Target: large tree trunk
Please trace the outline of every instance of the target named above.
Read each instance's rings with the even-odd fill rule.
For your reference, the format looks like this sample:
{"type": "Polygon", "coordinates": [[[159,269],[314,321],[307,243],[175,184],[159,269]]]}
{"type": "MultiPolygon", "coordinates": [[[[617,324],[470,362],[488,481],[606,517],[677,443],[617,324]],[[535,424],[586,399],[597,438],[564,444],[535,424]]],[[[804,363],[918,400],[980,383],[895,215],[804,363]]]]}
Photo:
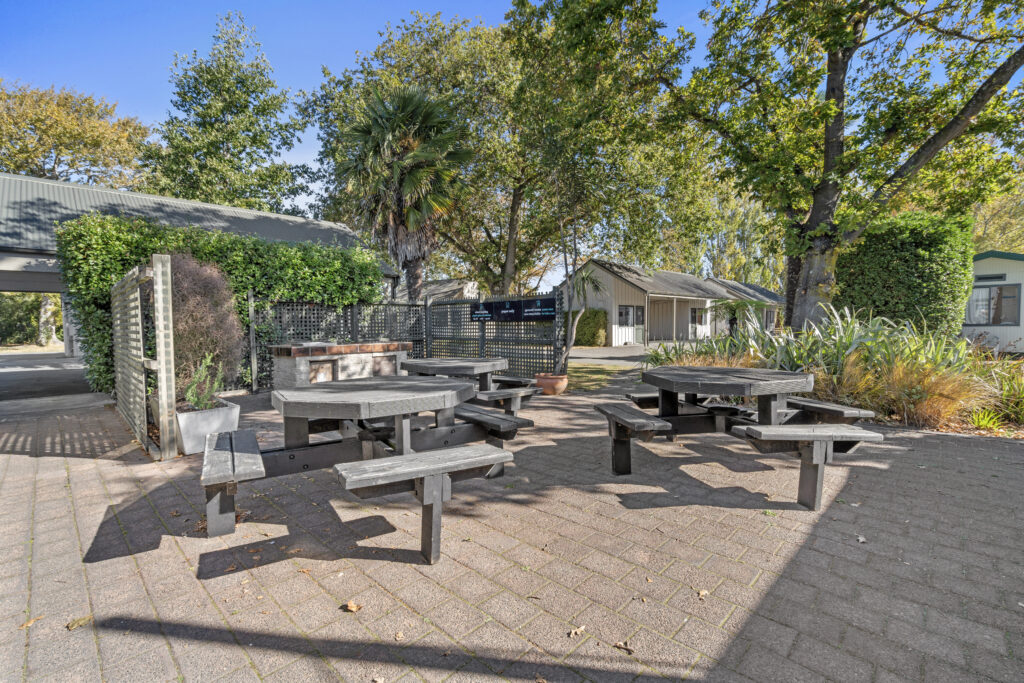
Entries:
{"type": "Polygon", "coordinates": [[[424,280],[424,262],[422,258],[418,258],[406,262],[403,266],[405,273],[407,289],[410,302],[417,302],[421,299],[424,280]]]}
{"type": "Polygon", "coordinates": [[[826,238],[818,238],[810,250],[802,256],[799,277],[796,287],[791,324],[794,329],[801,329],[809,322],[817,322],[823,318],[825,311],[821,304],[828,304],[831,300],[835,282],[834,273],[837,254],[833,240],[826,238]]]}
{"type": "Polygon", "coordinates": [[[520,181],[513,190],[509,211],[508,229],[506,250],[502,272],[500,294],[505,295],[509,294],[515,279],[522,203],[525,195],[525,181],[520,181]]]}
{"type": "Polygon", "coordinates": [[[802,263],[800,256],[791,255],[786,257],[785,298],[785,306],[783,320],[783,324],[790,327],[792,324],[796,293],[799,282],[802,263]]]}

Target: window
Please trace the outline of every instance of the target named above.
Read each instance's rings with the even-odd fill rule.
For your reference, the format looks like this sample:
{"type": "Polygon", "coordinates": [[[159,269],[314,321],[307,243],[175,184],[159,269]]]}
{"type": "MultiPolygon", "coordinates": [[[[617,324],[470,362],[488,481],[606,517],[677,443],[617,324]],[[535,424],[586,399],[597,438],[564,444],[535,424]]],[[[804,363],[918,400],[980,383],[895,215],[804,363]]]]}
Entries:
{"type": "Polygon", "coordinates": [[[991,286],[975,286],[968,301],[965,320],[965,325],[971,326],[1000,325],[1020,325],[1020,285],[993,285],[991,286]]]}
{"type": "Polygon", "coordinates": [[[620,305],[618,308],[618,325],[621,327],[629,327],[633,326],[633,307],[631,306],[620,305]]]}
{"type": "Polygon", "coordinates": [[[636,306],[634,312],[634,324],[638,326],[643,326],[644,324],[645,311],[644,307],[640,306],[636,306]]]}
{"type": "Polygon", "coordinates": [[[706,308],[690,308],[690,325],[704,325],[705,323],[706,308]]]}
{"type": "Polygon", "coordinates": [[[1005,281],[1006,279],[1006,274],[988,274],[986,275],[975,275],[975,282],[982,282],[1005,281]]]}

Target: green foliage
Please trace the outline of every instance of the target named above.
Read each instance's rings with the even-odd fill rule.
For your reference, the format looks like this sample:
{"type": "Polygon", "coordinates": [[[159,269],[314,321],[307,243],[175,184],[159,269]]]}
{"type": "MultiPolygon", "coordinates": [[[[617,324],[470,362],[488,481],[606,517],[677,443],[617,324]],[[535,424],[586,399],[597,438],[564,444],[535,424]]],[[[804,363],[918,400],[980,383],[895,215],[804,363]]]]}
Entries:
{"type": "Polygon", "coordinates": [[[436,245],[438,228],[451,214],[462,187],[461,169],[472,157],[471,151],[464,145],[462,128],[439,103],[431,100],[419,89],[402,86],[381,93],[376,91],[344,134],[351,141],[350,156],[339,164],[339,172],[346,180],[346,188],[357,201],[359,215],[398,266],[405,272],[410,301],[419,301],[421,294],[425,262],[436,245]]]}
{"type": "MultiPolygon", "coordinates": [[[[607,312],[603,309],[596,309],[588,308],[583,313],[578,324],[574,344],[580,346],[605,346],[607,342],[607,312]]],[[[563,323],[568,330],[571,321],[568,311],[563,316],[563,323]]]]}
{"type": "Polygon", "coordinates": [[[243,326],[249,323],[245,294],[250,288],[258,299],[277,301],[310,301],[338,307],[377,299],[382,275],[377,260],[365,250],[301,243],[266,242],[257,238],[195,228],[171,228],[140,219],[90,214],[65,223],[57,229],[58,256],[72,309],[79,324],[88,381],[94,390],[108,392],[114,389],[111,338],[110,288],[133,267],[147,262],[154,253],[189,253],[199,261],[216,264],[228,279],[243,326]]]}
{"type": "Polygon", "coordinates": [[[997,430],[1003,428],[1003,422],[999,414],[996,410],[989,408],[975,409],[971,414],[970,419],[972,426],[979,429],[988,430],[997,430]]]}
{"type": "Polygon", "coordinates": [[[186,386],[184,392],[184,398],[195,410],[207,410],[218,406],[214,395],[224,389],[224,374],[223,365],[213,363],[213,354],[207,354],[199,363],[186,386]]]}
{"type": "Polygon", "coordinates": [[[35,344],[39,334],[39,318],[41,295],[34,293],[0,293],[0,344],[6,345],[35,344]]]}
{"type": "Polygon", "coordinates": [[[39,89],[24,85],[5,86],[0,80],[0,171],[63,181],[72,181],[118,188],[132,187],[138,180],[139,150],[149,133],[148,129],[133,117],[117,117],[115,103],[68,89],[39,89]]]}
{"type": "Polygon", "coordinates": [[[291,149],[302,126],[297,118],[286,118],[290,100],[288,90],[278,90],[271,67],[254,36],[238,13],[230,13],[219,21],[210,55],[202,58],[194,50],[191,55],[176,55],[172,75],[174,112],[159,128],[162,144],[147,147],[145,157],[153,175],[147,179],[146,190],[157,194],[259,210],[284,212],[287,202],[304,190],[297,178],[297,169],[280,160],[280,153],[291,149]]]}
{"type": "Polygon", "coordinates": [[[836,305],[900,321],[911,321],[941,333],[956,335],[960,331],[973,277],[971,223],[970,218],[946,216],[921,212],[907,212],[876,221],[859,242],[839,255],[836,268],[838,294],[833,298],[836,305]]]}

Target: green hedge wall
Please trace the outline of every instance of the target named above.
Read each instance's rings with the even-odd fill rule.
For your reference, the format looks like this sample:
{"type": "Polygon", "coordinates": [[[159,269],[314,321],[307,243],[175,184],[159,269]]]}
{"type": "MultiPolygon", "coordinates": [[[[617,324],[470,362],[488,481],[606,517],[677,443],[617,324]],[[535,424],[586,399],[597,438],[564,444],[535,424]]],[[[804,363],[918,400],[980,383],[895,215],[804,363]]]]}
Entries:
{"type": "Polygon", "coordinates": [[[109,392],[113,391],[113,364],[111,334],[110,288],[133,267],[148,262],[153,253],[191,253],[197,260],[217,264],[225,274],[235,295],[238,310],[244,324],[248,324],[247,290],[252,289],[258,299],[308,301],[338,306],[375,301],[379,296],[382,277],[377,259],[369,251],[302,243],[268,242],[257,238],[192,227],[168,227],[141,219],[92,214],[65,223],[57,229],[58,256],[71,307],[78,322],[88,381],[95,391],[109,392]]]}
{"type": "Polygon", "coordinates": [[[837,306],[867,311],[898,321],[907,320],[950,335],[960,333],[973,276],[972,220],[965,216],[952,216],[915,211],[881,219],[867,231],[861,241],[838,256],[836,271],[838,293],[832,302],[837,306]]]}
{"type": "MultiPolygon", "coordinates": [[[[605,346],[607,342],[607,312],[602,309],[586,309],[578,324],[575,345],[582,346],[605,346]]],[[[569,322],[568,314],[566,313],[563,321],[567,331],[569,322]]]]}

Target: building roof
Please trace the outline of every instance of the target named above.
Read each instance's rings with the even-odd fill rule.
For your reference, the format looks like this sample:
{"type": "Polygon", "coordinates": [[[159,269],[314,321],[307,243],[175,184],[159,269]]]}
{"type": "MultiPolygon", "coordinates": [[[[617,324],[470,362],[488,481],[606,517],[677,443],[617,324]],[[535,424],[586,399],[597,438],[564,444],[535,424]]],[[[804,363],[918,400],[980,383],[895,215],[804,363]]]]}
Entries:
{"type": "Polygon", "coordinates": [[[1024,261],[1024,254],[994,250],[991,250],[979,253],[974,256],[972,260],[976,261],[993,258],[1011,260],[1024,261]]]}
{"type": "Polygon", "coordinates": [[[359,237],[343,224],[134,192],[130,192],[4,173],[0,173],[0,250],[56,253],[55,228],[57,224],[92,212],[145,218],[170,226],[194,226],[238,234],[251,235],[272,241],[313,242],[349,247],[359,244],[359,237]]]}
{"type": "Polygon", "coordinates": [[[712,278],[707,279],[717,283],[734,294],[733,298],[748,301],[758,301],[764,303],[775,305],[784,305],[784,297],[762,286],[750,283],[746,283],[722,278],[712,278]]]}
{"type": "Polygon", "coordinates": [[[735,298],[728,290],[718,284],[693,275],[663,270],[648,272],[638,267],[600,259],[594,259],[590,261],[649,294],[701,298],[735,298]]]}
{"type": "MultiPolygon", "coordinates": [[[[425,281],[422,288],[422,297],[428,297],[433,300],[444,300],[476,297],[478,288],[476,283],[470,280],[456,279],[443,279],[439,280],[425,281]]],[[[396,289],[396,300],[403,301],[408,299],[407,287],[404,281],[396,289]]]]}

